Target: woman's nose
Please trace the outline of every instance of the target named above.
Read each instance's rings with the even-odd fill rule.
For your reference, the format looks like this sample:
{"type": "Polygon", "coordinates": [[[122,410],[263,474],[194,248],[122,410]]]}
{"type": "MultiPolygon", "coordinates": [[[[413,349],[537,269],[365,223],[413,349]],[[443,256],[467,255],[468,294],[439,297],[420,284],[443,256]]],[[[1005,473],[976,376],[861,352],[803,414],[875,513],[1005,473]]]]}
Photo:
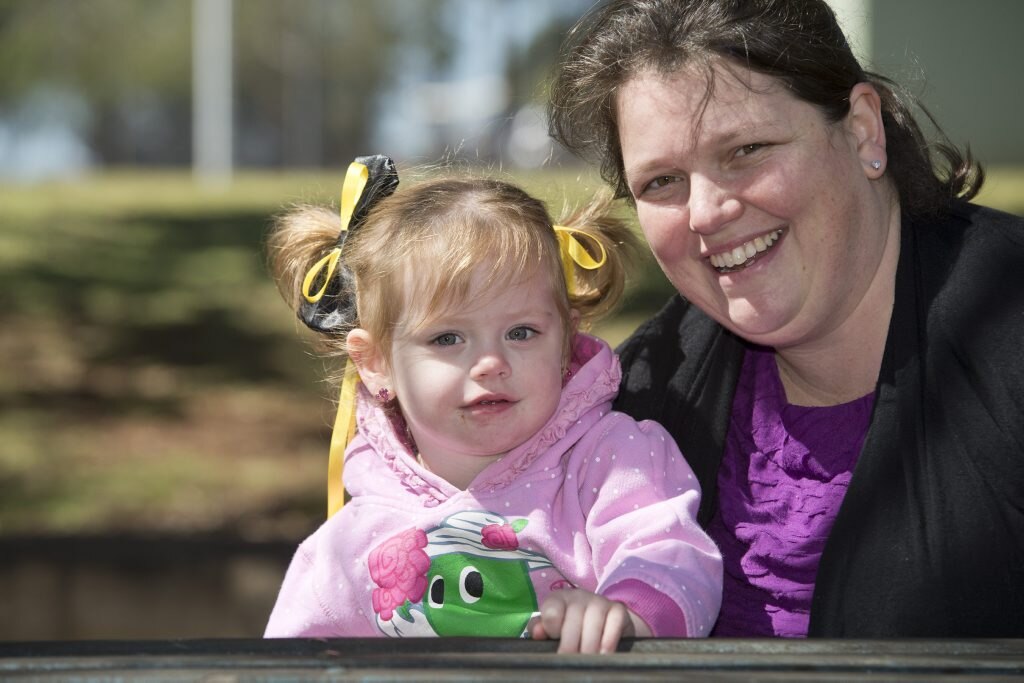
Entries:
{"type": "Polygon", "coordinates": [[[695,174],[690,177],[689,198],[688,202],[690,230],[700,234],[712,233],[739,217],[742,212],[742,202],[719,183],[712,179],[699,174],[695,174]]]}
{"type": "Polygon", "coordinates": [[[511,372],[511,368],[505,356],[499,351],[489,350],[480,354],[476,359],[471,369],[471,377],[474,379],[480,379],[492,377],[508,377],[511,372]]]}

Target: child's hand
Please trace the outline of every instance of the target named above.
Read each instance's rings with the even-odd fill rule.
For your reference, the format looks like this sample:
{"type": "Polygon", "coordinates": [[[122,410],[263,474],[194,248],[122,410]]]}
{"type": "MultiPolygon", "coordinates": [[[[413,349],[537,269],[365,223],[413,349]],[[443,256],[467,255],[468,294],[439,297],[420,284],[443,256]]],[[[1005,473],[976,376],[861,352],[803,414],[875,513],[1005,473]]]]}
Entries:
{"type": "Polygon", "coordinates": [[[558,653],[614,653],[621,637],[649,637],[651,633],[645,622],[630,611],[624,604],[581,589],[568,589],[552,592],[540,607],[540,617],[531,628],[532,639],[560,639],[558,653]]]}

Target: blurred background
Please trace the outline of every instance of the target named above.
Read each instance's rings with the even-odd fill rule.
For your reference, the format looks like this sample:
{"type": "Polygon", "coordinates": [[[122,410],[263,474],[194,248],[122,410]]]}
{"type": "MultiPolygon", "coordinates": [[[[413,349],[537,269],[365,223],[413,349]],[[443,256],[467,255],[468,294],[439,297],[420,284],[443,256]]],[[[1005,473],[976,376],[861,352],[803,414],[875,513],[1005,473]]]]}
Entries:
{"type": "MultiPolygon", "coordinates": [[[[595,174],[549,142],[543,110],[546,85],[563,36],[591,0],[0,0],[0,640],[259,637],[294,546],[322,521],[333,392],[322,380],[323,369],[265,272],[262,242],[273,215],[294,202],[336,203],[345,167],[355,155],[383,152],[408,168],[451,161],[511,177],[558,209],[599,189],[595,174]]],[[[1024,21],[1024,5],[1010,0],[833,1],[866,64],[911,86],[957,142],[969,142],[991,175],[980,202],[1024,215],[1024,135],[1020,132],[1022,53],[1014,32],[1024,21]]],[[[623,311],[597,331],[614,343],[663,303],[669,291],[655,266],[641,268],[623,311]]]]}

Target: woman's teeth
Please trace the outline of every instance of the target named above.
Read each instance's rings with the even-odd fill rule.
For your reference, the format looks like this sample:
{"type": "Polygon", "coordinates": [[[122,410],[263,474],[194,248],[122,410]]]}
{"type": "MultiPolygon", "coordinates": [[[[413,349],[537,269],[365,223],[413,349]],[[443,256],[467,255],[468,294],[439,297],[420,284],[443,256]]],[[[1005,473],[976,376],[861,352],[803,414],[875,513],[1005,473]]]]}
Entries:
{"type": "Polygon", "coordinates": [[[775,230],[763,236],[759,236],[727,252],[712,255],[708,258],[712,266],[721,273],[727,273],[742,269],[753,263],[759,254],[768,250],[780,237],[782,230],[775,230]]]}

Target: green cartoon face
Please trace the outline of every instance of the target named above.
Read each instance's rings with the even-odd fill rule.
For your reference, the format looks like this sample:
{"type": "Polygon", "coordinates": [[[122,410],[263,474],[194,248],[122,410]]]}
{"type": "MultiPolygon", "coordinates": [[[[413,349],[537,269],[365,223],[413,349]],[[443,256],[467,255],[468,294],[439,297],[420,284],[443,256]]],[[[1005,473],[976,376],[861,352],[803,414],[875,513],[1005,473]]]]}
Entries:
{"type": "Polygon", "coordinates": [[[421,602],[427,617],[436,634],[443,636],[471,636],[520,637],[537,607],[536,593],[529,578],[527,563],[521,560],[494,559],[463,553],[453,553],[434,557],[427,575],[427,590],[421,602]]]}

